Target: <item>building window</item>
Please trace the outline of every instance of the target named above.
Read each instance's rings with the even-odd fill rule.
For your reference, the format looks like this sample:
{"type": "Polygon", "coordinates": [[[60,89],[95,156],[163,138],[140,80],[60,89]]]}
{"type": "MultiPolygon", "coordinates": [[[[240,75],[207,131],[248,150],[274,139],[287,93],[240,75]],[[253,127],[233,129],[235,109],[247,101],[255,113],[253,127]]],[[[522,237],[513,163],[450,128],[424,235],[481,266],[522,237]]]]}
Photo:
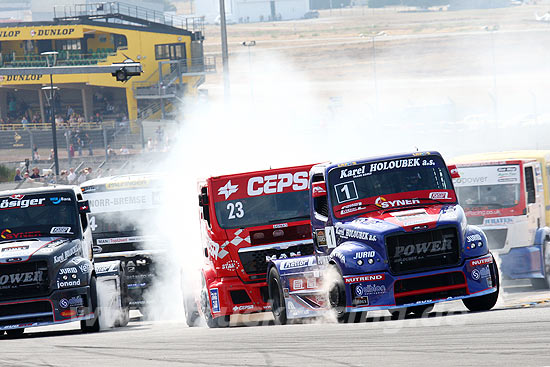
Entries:
{"type": "Polygon", "coordinates": [[[177,43],[173,44],[164,44],[155,46],[155,54],[156,60],[168,59],[172,60],[185,59],[186,57],[185,43],[177,43]]]}

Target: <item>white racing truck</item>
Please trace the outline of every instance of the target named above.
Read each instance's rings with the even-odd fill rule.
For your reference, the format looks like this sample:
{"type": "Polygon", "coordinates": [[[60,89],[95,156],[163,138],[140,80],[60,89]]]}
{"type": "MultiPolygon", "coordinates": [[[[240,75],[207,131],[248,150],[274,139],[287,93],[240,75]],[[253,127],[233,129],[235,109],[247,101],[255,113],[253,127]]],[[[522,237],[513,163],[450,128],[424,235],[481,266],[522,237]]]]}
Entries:
{"type": "Polygon", "coordinates": [[[519,151],[487,153],[458,157],[455,161],[460,178],[454,179],[459,201],[463,207],[469,224],[478,225],[486,234],[490,250],[499,256],[501,261],[500,270],[506,279],[529,279],[535,288],[548,288],[550,284],[550,188],[549,184],[550,166],[550,151],[535,150],[533,151],[519,151]]]}
{"type": "Polygon", "coordinates": [[[153,229],[154,211],[160,207],[161,203],[160,179],[150,174],[130,174],[94,179],[80,185],[84,198],[90,202],[90,225],[93,235],[93,250],[96,261],[100,262],[116,260],[121,262],[126,272],[128,281],[127,292],[131,309],[138,309],[144,314],[148,313],[146,295],[151,289],[158,274],[156,267],[165,251],[156,245],[160,244],[157,231],[153,229]],[[151,248],[154,242],[155,248],[151,248]]]}
{"type": "Polygon", "coordinates": [[[125,326],[128,321],[128,307],[124,296],[125,280],[124,272],[118,261],[113,261],[96,266],[92,252],[92,236],[88,219],[89,207],[76,186],[59,186],[34,188],[0,192],[0,335],[6,333],[10,336],[18,336],[24,333],[25,328],[77,321],[81,321],[81,329],[85,332],[99,331],[101,322],[108,319],[100,317],[102,310],[116,326],[125,326]]]}

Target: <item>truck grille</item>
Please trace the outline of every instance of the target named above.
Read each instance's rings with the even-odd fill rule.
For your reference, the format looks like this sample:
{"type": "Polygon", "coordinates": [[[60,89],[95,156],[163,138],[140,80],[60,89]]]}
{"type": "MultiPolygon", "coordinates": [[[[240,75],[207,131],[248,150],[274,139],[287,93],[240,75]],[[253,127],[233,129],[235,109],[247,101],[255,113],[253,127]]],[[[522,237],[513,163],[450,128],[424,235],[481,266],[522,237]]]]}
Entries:
{"type": "Polygon", "coordinates": [[[460,257],[460,247],[456,228],[450,227],[432,230],[416,233],[408,233],[389,236],[386,239],[386,245],[388,254],[390,270],[395,274],[400,274],[429,269],[434,268],[439,268],[458,264],[460,257]]]}
{"type": "Polygon", "coordinates": [[[450,297],[455,297],[467,295],[467,283],[463,272],[451,272],[440,274],[397,280],[394,285],[394,292],[396,305],[400,305],[426,301],[433,301],[450,297]]]}
{"type": "Polygon", "coordinates": [[[38,297],[48,295],[49,291],[48,270],[46,261],[36,261],[34,262],[28,262],[13,264],[4,264],[0,265],[0,300],[3,301],[13,299],[18,299],[30,297],[38,297]]]}
{"type": "Polygon", "coordinates": [[[0,305],[0,326],[19,324],[23,323],[48,322],[53,322],[53,312],[51,303],[48,301],[35,301],[31,302],[27,302],[11,304],[0,305]]]}
{"type": "Polygon", "coordinates": [[[295,256],[311,255],[314,251],[312,242],[308,243],[303,243],[291,246],[285,249],[275,248],[266,248],[262,246],[255,251],[253,247],[239,250],[239,257],[244,269],[247,274],[265,274],[267,271],[267,259],[276,259],[289,258],[295,256]]]}

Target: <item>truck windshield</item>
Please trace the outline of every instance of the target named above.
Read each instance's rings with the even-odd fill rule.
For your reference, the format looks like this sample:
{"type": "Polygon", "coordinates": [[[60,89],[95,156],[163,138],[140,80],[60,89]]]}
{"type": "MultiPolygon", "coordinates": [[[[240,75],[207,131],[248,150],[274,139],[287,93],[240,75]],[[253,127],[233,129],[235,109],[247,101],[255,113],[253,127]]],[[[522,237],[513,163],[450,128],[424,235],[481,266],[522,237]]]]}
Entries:
{"type": "Polygon", "coordinates": [[[309,219],[309,190],[304,190],[293,192],[249,197],[241,199],[215,202],[215,210],[218,223],[223,229],[242,228],[300,220],[309,219]]]}
{"type": "Polygon", "coordinates": [[[338,218],[359,213],[382,209],[390,209],[395,207],[432,202],[452,203],[456,201],[451,179],[444,161],[438,156],[426,155],[421,157],[405,158],[358,164],[335,168],[329,171],[328,185],[334,212],[338,218]]]}
{"type": "Polygon", "coordinates": [[[507,208],[519,205],[521,192],[520,181],[520,169],[519,165],[496,165],[494,166],[460,167],[458,170],[461,177],[453,180],[455,185],[460,204],[467,208],[477,207],[498,208],[507,208]]]}
{"type": "Polygon", "coordinates": [[[68,237],[73,237],[79,233],[80,228],[77,210],[74,194],[70,192],[57,192],[55,193],[29,194],[25,195],[17,194],[5,197],[0,197],[0,241],[45,236],[68,237]]]}
{"type": "Polygon", "coordinates": [[[141,232],[141,228],[153,226],[154,210],[141,210],[139,211],[109,212],[103,213],[94,213],[90,214],[90,226],[94,235],[94,237],[106,234],[115,234],[134,235],[141,232]]]}

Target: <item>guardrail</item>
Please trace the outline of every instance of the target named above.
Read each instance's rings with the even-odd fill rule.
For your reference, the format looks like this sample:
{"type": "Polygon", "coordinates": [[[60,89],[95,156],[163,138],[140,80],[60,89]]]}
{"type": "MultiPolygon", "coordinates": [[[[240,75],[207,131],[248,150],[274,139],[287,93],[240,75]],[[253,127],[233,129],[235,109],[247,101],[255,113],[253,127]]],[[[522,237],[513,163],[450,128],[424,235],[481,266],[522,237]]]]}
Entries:
{"type": "MultiPolygon", "coordinates": [[[[106,121],[102,123],[94,122],[86,122],[68,124],[66,123],[59,124],[61,123],[56,124],[57,129],[72,128],[77,128],[81,129],[88,130],[102,129],[103,127],[114,128],[115,126],[115,121],[106,121]]],[[[29,123],[25,124],[19,123],[4,123],[0,125],[0,130],[4,131],[11,130],[51,130],[51,123],[29,123]]]]}

